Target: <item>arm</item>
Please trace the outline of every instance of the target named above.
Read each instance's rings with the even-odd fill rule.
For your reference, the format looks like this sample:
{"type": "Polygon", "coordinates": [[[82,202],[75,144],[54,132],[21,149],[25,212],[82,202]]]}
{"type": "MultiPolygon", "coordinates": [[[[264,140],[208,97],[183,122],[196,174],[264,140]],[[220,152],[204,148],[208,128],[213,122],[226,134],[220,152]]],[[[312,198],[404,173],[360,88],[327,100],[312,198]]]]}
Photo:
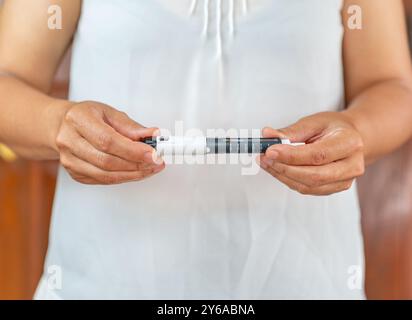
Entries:
{"type": "MultiPolygon", "coordinates": [[[[361,135],[365,146],[364,152],[366,162],[370,163],[381,156],[387,154],[403,144],[412,136],[412,73],[403,5],[401,0],[389,1],[381,1],[353,0],[346,3],[355,3],[361,6],[363,10],[364,29],[360,30],[346,30],[344,41],[344,54],[346,89],[348,109],[345,113],[350,116],[355,126],[361,135]]],[[[348,18],[344,15],[344,22],[348,18]]]]}
{"type": "Polygon", "coordinates": [[[392,151],[408,140],[412,134],[412,84],[411,67],[402,4],[401,0],[386,1],[346,0],[343,11],[343,22],[346,26],[348,5],[355,4],[362,8],[363,18],[363,30],[345,30],[343,49],[347,110],[340,112],[327,112],[309,116],[286,128],[278,130],[265,127],[263,136],[288,136],[291,140],[310,142],[306,145],[297,147],[283,146],[274,146],[260,159],[262,167],[275,177],[293,189],[305,194],[318,195],[325,195],[345,190],[351,186],[355,178],[363,174],[365,163],[370,163],[381,156],[392,151]]]}
{"type": "Polygon", "coordinates": [[[48,94],[56,69],[74,34],[80,13],[81,0],[39,0],[35,1],[17,0],[9,0],[4,3],[0,28],[0,140],[8,144],[21,156],[34,159],[59,159],[74,179],[82,183],[95,184],[111,184],[143,179],[162,170],[164,166],[160,161],[157,165],[152,157],[153,149],[137,140],[143,137],[153,135],[156,128],[145,128],[132,120],[126,115],[109,106],[96,102],[82,102],[78,103],[51,98],[48,94]],[[48,17],[48,6],[54,4],[61,6],[64,15],[62,30],[50,30],[47,25],[48,17]]]}
{"type": "Polygon", "coordinates": [[[59,124],[54,118],[65,112],[70,102],[51,98],[47,94],[50,89],[54,75],[61,59],[72,38],[80,11],[80,1],[72,1],[69,6],[68,1],[55,1],[41,0],[35,1],[9,0],[4,2],[2,16],[0,22],[0,139],[8,144],[22,156],[37,159],[58,159],[59,154],[54,146],[53,135],[58,129],[59,124]],[[60,4],[65,15],[63,30],[49,30],[47,25],[48,15],[47,10],[48,6],[55,3],[60,4]]]}

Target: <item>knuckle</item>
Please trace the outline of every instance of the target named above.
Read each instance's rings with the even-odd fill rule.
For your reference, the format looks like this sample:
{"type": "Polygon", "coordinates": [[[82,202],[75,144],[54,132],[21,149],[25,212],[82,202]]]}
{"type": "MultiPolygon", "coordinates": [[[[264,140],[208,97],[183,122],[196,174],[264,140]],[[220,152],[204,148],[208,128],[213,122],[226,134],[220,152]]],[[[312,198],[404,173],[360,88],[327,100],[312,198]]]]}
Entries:
{"type": "Polygon", "coordinates": [[[78,107],[74,106],[67,111],[64,117],[64,121],[69,123],[73,123],[76,122],[77,116],[77,108],[78,107]]]}
{"type": "Polygon", "coordinates": [[[359,163],[361,164],[358,164],[355,172],[355,176],[358,177],[359,177],[365,174],[365,165],[363,163],[359,163]]]}
{"type": "Polygon", "coordinates": [[[324,163],[327,158],[327,154],[325,150],[321,150],[314,152],[312,155],[312,160],[313,164],[318,165],[320,165],[324,163]]]}
{"type": "Polygon", "coordinates": [[[101,105],[91,101],[86,101],[88,102],[85,102],[83,107],[85,107],[83,110],[90,115],[94,116],[99,117],[102,115],[102,107],[101,105]]]}
{"type": "Polygon", "coordinates": [[[59,132],[55,139],[56,146],[60,149],[65,148],[67,146],[67,142],[65,138],[65,135],[61,132],[59,132]]]}
{"type": "Polygon", "coordinates": [[[354,141],[354,147],[355,151],[356,151],[360,152],[364,150],[364,144],[361,138],[360,137],[354,141]]]}
{"type": "Polygon", "coordinates": [[[98,152],[96,156],[97,161],[97,165],[101,168],[103,169],[107,169],[111,168],[112,164],[112,163],[109,156],[101,152],[98,152]]]}
{"type": "Polygon", "coordinates": [[[281,175],[286,175],[288,172],[288,170],[286,166],[279,164],[274,164],[273,168],[275,172],[281,175]]]}
{"type": "Polygon", "coordinates": [[[352,179],[351,181],[345,182],[343,185],[343,189],[344,191],[348,190],[352,187],[353,181],[352,179]]]}
{"type": "Polygon", "coordinates": [[[60,157],[60,162],[63,167],[67,170],[70,171],[72,168],[71,163],[68,158],[68,157],[63,154],[60,157]]]}
{"type": "Polygon", "coordinates": [[[296,191],[301,194],[304,195],[309,195],[310,193],[310,191],[311,189],[305,186],[301,185],[300,185],[296,187],[296,191]]]}
{"type": "Polygon", "coordinates": [[[109,151],[112,145],[113,139],[111,135],[106,133],[103,133],[98,136],[98,148],[103,151],[105,152],[109,151]]]}
{"type": "Polygon", "coordinates": [[[297,159],[295,154],[291,152],[286,154],[281,155],[283,154],[280,151],[279,156],[281,158],[285,158],[285,159],[287,163],[291,163],[292,164],[296,162],[296,158],[297,159]]]}
{"type": "Polygon", "coordinates": [[[320,173],[314,172],[310,174],[309,179],[309,184],[314,187],[315,187],[319,186],[323,184],[325,179],[324,178],[320,173]]]}

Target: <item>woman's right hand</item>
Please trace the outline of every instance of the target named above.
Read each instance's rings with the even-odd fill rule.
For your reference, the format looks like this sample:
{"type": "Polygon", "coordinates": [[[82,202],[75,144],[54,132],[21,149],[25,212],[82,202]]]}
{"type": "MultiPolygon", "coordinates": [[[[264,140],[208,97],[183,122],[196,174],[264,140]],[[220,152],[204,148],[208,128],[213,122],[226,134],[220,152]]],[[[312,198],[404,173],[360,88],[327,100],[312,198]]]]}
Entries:
{"type": "Polygon", "coordinates": [[[138,140],[155,135],[157,128],[145,128],[131,119],[124,113],[104,104],[93,102],[83,102],[69,105],[61,118],[61,123],[55,138],[55,149],[60,153],[60,161],[63,166],[76,181],[86,184],[98,184],[109,185],[141,180],[162,171],[165,166],[163,160],[154,158],[154,149],[138,140]]]}

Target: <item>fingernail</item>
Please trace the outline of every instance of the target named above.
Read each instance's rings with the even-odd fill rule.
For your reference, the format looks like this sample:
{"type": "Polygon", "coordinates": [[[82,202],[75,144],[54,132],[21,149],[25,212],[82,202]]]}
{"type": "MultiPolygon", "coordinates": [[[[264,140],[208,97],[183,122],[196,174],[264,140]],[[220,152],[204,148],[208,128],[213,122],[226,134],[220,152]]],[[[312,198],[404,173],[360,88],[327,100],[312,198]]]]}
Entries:
{"type": "Polygon", "coordinates": [[[161,172],[164,168],[164,166],[160,165],[161,166],[157,166],[153,169],[153,173],[157,173],[161,172]]]}
{"type": "Polygon", "coordinates": [[[267,126],[263,128],[262,131],[262,135],[264,135],[265,136],[268,131],[272,129],[271,128],[267,126]]]}
{"type": "Polygon", "coordinates": [[[274,163],[274,160],[270,159],[266,157],[262,159],[263,163],[268,167],[272,167],[274,163]]]}
{"type": "Polygon", "coordinates": [[[260,159],[258,163],[259,164],[261,168],[265,169],[269,168],[268,167],[264,161],[262,160],[264,159],[260,159]]]}
{"type": "Polygon", "coordinates": [[[157,157],[155,152],[154,151],[152,152],[146,152],[144,155],[144,161],[150,164],[156,163],[157,157]]]}
{"type": "Polygon", "coordinates": [[[278,159],[279,155],[279,152],[275,150],[271,150],[266,153],[266,157],[272,159],[278,159]]]}

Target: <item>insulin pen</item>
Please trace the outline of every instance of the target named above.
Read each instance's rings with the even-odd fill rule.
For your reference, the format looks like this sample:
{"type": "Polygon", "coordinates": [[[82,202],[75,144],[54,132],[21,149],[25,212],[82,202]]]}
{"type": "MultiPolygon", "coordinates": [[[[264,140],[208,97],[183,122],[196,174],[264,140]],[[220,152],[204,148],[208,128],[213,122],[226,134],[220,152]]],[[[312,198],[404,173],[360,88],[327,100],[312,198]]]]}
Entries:
{"type": "Polygon", "coordinates": [[[169,137],[161,136],[144,139],[143,142],[153,147],[161,155],[183,155],[190,154],[194,155],[217,154],[260,154],[265,153],[268,148],[274,145],[281,144],[298,146],[306,143],[291,143],[290,139],[278,138],[214,138],[197,136],[199,137],[179,137],[171,136],[169,137]]]}

